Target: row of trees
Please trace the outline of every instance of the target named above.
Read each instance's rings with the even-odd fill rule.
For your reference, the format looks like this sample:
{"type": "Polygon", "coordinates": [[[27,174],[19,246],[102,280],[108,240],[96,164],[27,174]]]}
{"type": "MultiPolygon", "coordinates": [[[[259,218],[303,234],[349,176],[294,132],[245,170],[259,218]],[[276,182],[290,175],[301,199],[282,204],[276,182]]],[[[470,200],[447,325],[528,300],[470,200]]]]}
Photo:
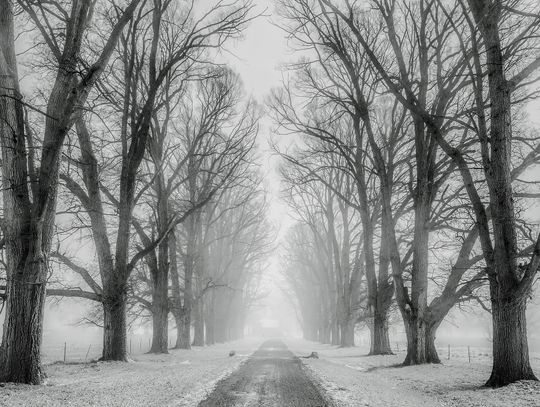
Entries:
{"type": "Polygon", "coordinates": [[[127,360],[127,331],[129,315],[151,315],[153,327],[152,352],[167,353],[169,313],[176,322],[178,348],[190,348],[192,324],[195,345],[211,343],[241,336],[246,310],[258,295],[258,277],[271,239],[264,219],[265,199],[254,162],[258,107],[244,97],[239,77],[227,68],[210,62],[229,39],[238,37],[254,16],[250,1],[216,2],[207,7],[163,0],[41,2],[2,0],[0,4],[0,132],[2,143],[3,208],[2,229],[5,247],[5,318],[0,356],[0,380],[39,384],[43,377],[40,360],[44,308],[46,295],[88,298],[100,311],[94,321],[103,327],[103,360],[127,360]],[[61,271],[50,272],[51,258],[63,265],[61,271]],[[15,38],[24,51],[18,63],[15,50],[15,38]],[[20,92],[29,79],[36,81],[28,92],[20,92]]]}
{"type": "Polygon", "coordinates": [[[304,0],[282,2],[284,28],[304,56],[293,66],[289,82],[273,96],[273,113],[282,132],[301,135],[294,149],[279,152],[287,161],[283,171],[296,195],[289,198],[292,207],[301,217],[290,235],[286,274],[297,297],[307,337],[351,345],[348,323],[370,318],[372,335],[371,354],[389,353],[388,318],[394,300],[403,320],[408,344],[404,365],[439,362],[434,342],[437,328],[455,304],[474,299],[490,310],[493,320],[493,369],[487,385],[498,386],[522,379],[536,379],[529,364],[525,311],[540,264],[540,240],[534,227],[527,222],[525,210],[538,195],[528,174],[540,161],[540,147],[535,129],[528,125],[527,110],[536,94],[539,59],[534,56],[539,47],[540,14],[536,2],[489,0],[386,0],[356,1],[304,0]],[[323,300],[319,305],[308,295],[315,290],[323,300]],[[483,301],[482,288],[487,281],[489,302],[483,301]]]}

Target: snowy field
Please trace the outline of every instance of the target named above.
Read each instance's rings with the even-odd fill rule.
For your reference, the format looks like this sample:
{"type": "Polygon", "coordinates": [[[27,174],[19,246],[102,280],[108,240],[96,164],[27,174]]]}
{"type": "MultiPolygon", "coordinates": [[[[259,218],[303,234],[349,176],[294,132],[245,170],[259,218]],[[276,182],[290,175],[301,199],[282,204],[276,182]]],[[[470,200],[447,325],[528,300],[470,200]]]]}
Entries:
{"type": "MultiPolygon", "coordinates": [[[[487,350],[471,348],[472,363],[468,362],[467,347],[451,349],[451,359],[447,360],[447,348],[439,349],[443,364],[409,367],[394,367],[404,359],[404,351],[392,356],[365,356],[367,349],[361,347],[345,349],[296,339],[286,339],[289,349],[299,356],[305,356],[316,350],[321,359],[302,359],[313,378],[323,389],[331,404],[340,407],[540,407],[540,383],[522,382],[500,389],[481,388],[490,373],[490,358],[487,350]]],[[[231,373],[263,342],[264,338],[250,338],[244,340],[185,351],[172,349],[170,355],[156,356],[132,352],[133,363],[76,363],[69,360],[86,359],[87,348],[83,347],[68,349],[68,363],[48,362],[44,365],[48,376],[45,386],[33,386],[8,384],[0,388],[0,406],[16,407],[23,406],[109,406],[114,407],[145,406],[165,406],[194,407],[211,392],[217,382],[231,373]],[[227,356],[230,350],[237,351],[234,357],[227,356]]],[[[49,356],[44,360],[60,360],[63,355],[63,346],[49,348],[49,356]]],[[[533,354],[531,359],[536,373],[540,375],[540,358],[533,354]]]]}
{"type": "MultiPolygon", "coordinates": [[[[299,355],[306,355],[313,351],[317,351],[320,359],[303,359],[329,397],[335,401],[337,406],[350,407],[516,407],[540,407],[540,382],[522,382],[498,389],[481,388],[490,374],[490,360],[486,350],[472,349],[472,363],[468,362],[467,347],[452,349],[451,360],[445,360],[447,349],[440,348],[440,356],[443,361],[443,365],[430,365],[407,367],[396,367],[405,357],[404,351],[388,356],[366,356],[367,348],[339,348],[306,341],[289,339],[285,342],[293,352],[299,355]]],[[[532,354],[531,361],[536,374],[540,374],[540,357],[532,354]]]]}
{"type": "MultiPolygon", "coordinates": [[[[190,350],[171,350],[169,355],[153,355],[141,354],[132,356],[133,363],[58,363],[46,364],[45,369],[48,376],[45,386],[35,386],[8,384],[0,388],[0,406],[16,407],[65,406],[98,406],[103,407],[156,406],[194,407],[211,391],[217,381],[236,369],[261,343],[263,339],[247,339],[239,341],[190,350]],[[233,357],[227,356],[232,348],[237,354],[233,357]]],[[[56,349],[57,355],[62,349],[56,349]]]]}

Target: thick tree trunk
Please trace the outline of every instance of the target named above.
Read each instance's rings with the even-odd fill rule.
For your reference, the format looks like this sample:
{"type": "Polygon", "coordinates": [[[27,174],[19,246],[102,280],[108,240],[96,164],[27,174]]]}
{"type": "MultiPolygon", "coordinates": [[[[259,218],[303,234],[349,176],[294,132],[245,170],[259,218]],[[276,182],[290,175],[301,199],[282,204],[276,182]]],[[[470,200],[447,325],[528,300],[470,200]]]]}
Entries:
{"type": "Polygon", "coordinates": [[[506,385],[521,380],[538,380],[532,370],[529,359],[528,345],[526,323],[526,302],[523,300],[519,301],[505,301],[501,299],[492,303],[493,339],[493,365],[491,375],[485,386],[497,387],[506,385]]]}
{"type": "Polygon", "coordinates": [[[381,313],[375,312],[371,331],[371,338],[370,355],[388,355],[393,354],[391,349],[389,336],[388,317],[386,313],[381,313]]]}
{"type": "Polygon", "coordinates": [[[406,357],[403,363],[404,366],[428,363],[426,352],[426,336],[425,323],[417,317],[412,316],[405,322],[407,325],[407,352],[406,357]]]}
{"type": "Polygon", "coordinates": [[[44,280],[47,268],[42,258],[34,261],[27,261],[24,273],[14,273],[8,281],[7,290],[6,319],[4,323],[2,355],[0,362],[2,367],[0,381],[5,382],[13,382],[33,384],[41,384],[44,374],[41,367],[40,351],[42,336],[42,324],[46,290],[44,280]]]}
{"type": "Polygon", "coordinates": [[[127,302],[126,295],[117,293],[116,295],[107,297],[103,303],[104,309],[104,324],[103,351],[101,360],[108,361],[127,361],[127,332],[126,309],[127,302]]]}
{"type": "MultiPolygon", "coordinates": [[[[40,384],[43,376],[40,360],[40,353],[47,272],[47,256],[49,251],[54,219],[56,184],[42,194],[32,197],[44,205],[39,207],[40,212],[36,217],[30,198],[30,188],[37,189],[38,185],[30,182],[28,171],[29,167],[24,127],[24,115],[19,86],[14,41],[13,16],[13,1],[2,1],[0,5],[0,94],[0,141],[2,157],[2,188],[3,192],[2,213],[4,224],[2,230],[5,239],[7,284],[6,293],[6,314],[4,322],[2,344],[0,348],[0,381],[40,384]]],[[[55,168],[51,168],[51,183],[57,182],[57,174],[55,168]]]]}
{"type": "Polygon", "coordinates": [[[485,385],[494,387],[501,386],[520,380],[537,380],[530,366],[525,317],[526,303],[537,270],[527,269],[527,277],[524,281],[517,267],[518,252],[517,231],[512,184],[512,144],[513,136],[512,113],[512,95],[516,85],[507,79],[508,67],[508,56],[502,39],[504,12],[503,2],[496,2],[488,8],[484,2],[469,0],[469,5],[484,43],[488,82],[490,123],[489,145],[484,145],[482,151],[484,171],[489,189],[493,241],[487,232],[489,227],[485,214],[478,209],[482,204],[473,199],[478,224],[482,227],[480,236],[489,276],[493,326],[493,366],[491,376],[485,385]]]}
{"type": "Polygon", "coordinates": [[[190,313],[183,309],[181,311],[175,314],[175,318],[177,333],[177,338],[175,348],[178,349],[191,349],[191,318],[190,313]]]}
{"type": "Polygon", "coordinates": [[[411,317],[406,320],[407,344],[407,352],[405,360],[402,364],[406,366],[431,363],[441,363],[435,347],[435,335],[438,324],[434,326],[427,321],[416,317],[411,317]]]}

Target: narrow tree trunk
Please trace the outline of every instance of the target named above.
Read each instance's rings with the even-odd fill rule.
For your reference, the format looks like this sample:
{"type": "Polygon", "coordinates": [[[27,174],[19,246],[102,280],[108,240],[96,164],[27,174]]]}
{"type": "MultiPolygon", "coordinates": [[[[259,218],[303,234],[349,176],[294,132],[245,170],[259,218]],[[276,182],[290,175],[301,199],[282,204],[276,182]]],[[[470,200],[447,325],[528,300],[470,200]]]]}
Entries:
{"type": "MultiPolygon", "coordinates": [[[[404,322],[408,324],[409,334],[408,338],[407,355],[403,365],[411,365],[429,363],[433,363],[426,351],[427,347],[427,323],[426,319],[428,308],[427,300],[428,280],[429,236],[429,223],[431,208],[431,195],[430,174],[428,166],[424,163],[419,162],[417,170],[418,184],[415,199],[415,220],[413,246],[413,260],[411,282],[411,294],[409,302],[410,312],[404,322]]],[[[417,140],[417,155],[427,147],[417,140]]]]}
{"type": "Polygon", "coordinates": [[[203,310],[202,303],[201,299],[197,299],[194,303],[193,311],[194,321],[194,331],[193,346],[204,346],[204,327],[203,310]]]}
{"type": "Polygon", "coordinates": [[[372,355],[388,355],[393,354],[390,344],[389,335],[388,318],[386,313],[381,313],[375,312],[373,317],[372,330],[370,351],[369,354],[372,355]]]}
{"type": "Polygon", "coordinates": [[[324,323],[319,327],[318,336],[318,341],[324,344],[330,344],[330,328],[329,323],[324,323]]]}
{"type": "Polygon", "coordinates": [[[426,350],[427,358],[430,363],[434,363],[439,364],[441,362],[436,349],[435,342],[436,336],[436,332],[439,326],[441,321],[436,322],[438,323],[432,323],[428,325],[426,332],[426,350]]]}
{"type": "Polygon", "coordinates": [[[534,374],[530,365],[528,347],[526,324],[526,303],[524,300],[518,301],[505,301],[501,299],[492,303],[493,339],[493,365],[491,375],[485,386],[496,387],[503,386],[521,380],[538,380],[534,374]]]}
{"type": "Polygon", "coordinates": [[[343,347],[355,347],[355,340],[354,336],[355,332],[355,324],[354,320],[349,320],[341,325],[340,346],[343,347]]]}
{"type": "Polygon", "coordinates": [[[191,303],[187,296],[191,294],[191,282],[189,273],[185,270],[184,279],[184,307],[182,303],[180,284],[180,279],[178,271],[176,231],[174,229],[170,232],[168,241],[169,245],[169,249],[170,265],[169,264],[171,283],[171,310],[175,319],[177,335],[175,349],[191,349],[190,335],[191,323],[191,313],[186,310],[187,306],[191,303]]]}
{"type": "Polygon", "coordinates": [[[158,273],[153,280],[154,289],[152,295],[152,312],[153,332],[152,343],[150,353],[168,353],[168,315],[169,311],[168,304],[168,273],[158,273]]]}
{"type": "Polygon", "coordinates": [[[339,333],[340,333],[339,325],[337,319],[334,319],[331,324],[331,344],[334,345],[339,345],[340,343],[340,337],[339,333]]]}
{"type": "Polygon", "coordinates": [[[108,296],[103,303],[104,309],[104,325],[103,348],[103,352],[101,360],[127,361],[127,345],[126,334],[127,330],[126,311],[126,303],[127,305],[126,295],[121,293],[113,296],[108,296]]]}
{"type": "Polygon", "coordinates": [[[215,325],[214,304],[213,306],[214,298],[213,294],[210,301],[210,305],[211,306],[207,307],[205,319],[206,333],[205,337],[206,345],[213,345],[216,341],[215,329],[215,325]]]}
{"type": "Polygon", "coordinates": [[[206,336],[205,334],[206,340],[206,345],[212,345],[216,343],[214,326],[213,321],[207,320],[205,326],[206,324],[206,336]]]}

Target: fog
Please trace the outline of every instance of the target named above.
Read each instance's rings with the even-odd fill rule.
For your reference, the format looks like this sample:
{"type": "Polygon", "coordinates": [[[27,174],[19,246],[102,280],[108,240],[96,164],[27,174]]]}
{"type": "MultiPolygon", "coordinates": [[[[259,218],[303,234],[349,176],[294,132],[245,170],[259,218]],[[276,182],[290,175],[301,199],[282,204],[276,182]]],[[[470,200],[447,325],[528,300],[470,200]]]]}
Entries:
{"type": "Polygon", "coordinates": [[[540,318],[540,12],[537,1],[465,0],[296,0],[166,1],[114,0],[41,2],[0,0],[0,168],[3,187],[0,208],[0,406],[78,405],[215,407],[219,406],[462,407],[537,407],[540,394],[540,318]]]}

